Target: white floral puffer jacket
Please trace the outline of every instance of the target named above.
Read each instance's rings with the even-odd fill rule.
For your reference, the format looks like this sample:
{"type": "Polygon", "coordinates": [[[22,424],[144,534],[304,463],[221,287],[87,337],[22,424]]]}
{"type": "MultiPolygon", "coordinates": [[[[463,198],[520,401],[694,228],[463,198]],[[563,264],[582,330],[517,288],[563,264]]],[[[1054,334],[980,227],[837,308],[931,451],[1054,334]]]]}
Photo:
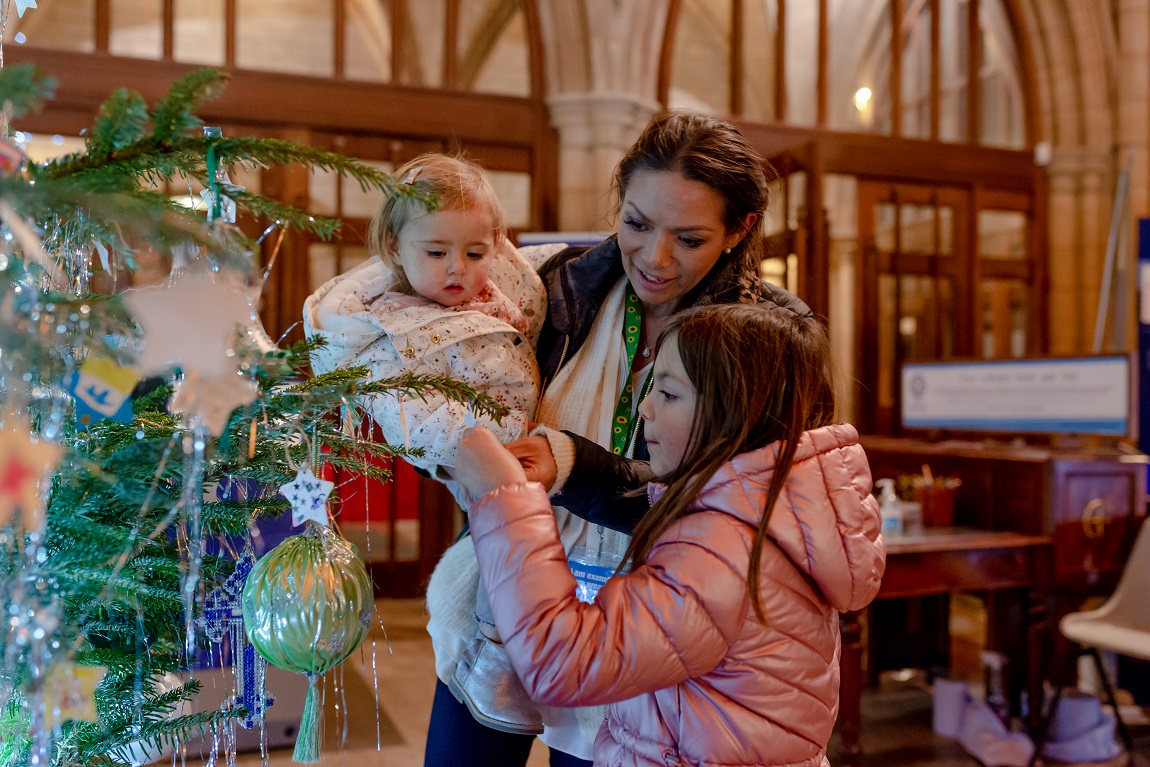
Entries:
{"type": "MultiPolygon", "coordinates": [[[[495,255],[490,278],[527,320],[527,333],[522,333],[503,320],[477,311],[463,311],[437,305],[411,306],[391,312],[371,312],[372,303],[391,288],[395,280],[386,265],[376,256],[325,283],[304,302],[305,333],[322,337],[328,344],[312,353],[312,369],[318,374],[351,365],[367,365],[374,380],[396,376],[408,370],[460,380],[512,409],[499,423],[478,415],[475,422],[492,430],[503,443],[523,436],[537,404],[539,384],[533,345],[547,309],[542,284],[530,263],[509,244],[495,255]]],[[[408,462],[445,481],[454,465],[458,440],[468,415],[466,405],[429,393],[425,397],[375,396],[361,403],[381,428],[388,444],[423,448],[423,457],[407,457],[408,462]]]]}

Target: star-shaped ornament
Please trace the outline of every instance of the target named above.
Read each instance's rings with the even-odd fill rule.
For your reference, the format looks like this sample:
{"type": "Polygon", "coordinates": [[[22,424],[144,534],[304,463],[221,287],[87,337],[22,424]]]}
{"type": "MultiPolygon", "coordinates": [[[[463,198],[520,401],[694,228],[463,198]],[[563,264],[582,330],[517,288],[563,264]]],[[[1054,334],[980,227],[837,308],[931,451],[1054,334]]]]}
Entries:
{"type": "Polygon", "coordinates": [[[15,5],[19,17],[22,18],[26,10],[37,8],[37,0],[15,0],[15,5]]]}
{"type": "Polygon", "coordinates": [[[68,662],[59,662],[54,665],[45,680],[42,692],[42,698],[44,710],[44,726],[50,730],[67,720],[98,722],[94,698],[94,691],[108,669],[102,666],[87,667],[68,662]]]}
{"type": "Polygon", "coordinates": [[[222,376],[209,378],[188,374],[176,383],[170,405],[171,411],[199,417],[212,435],[217,436],[223,433],[231,414],[236,408],[254,401],[258,395],[258,388],[253,380],[237,370],[222,376]]]}
{"type": "Polygon", "coordinates": [[[219,378],[238,369],[233,350],[237,326],[244,326],[250,319],[249,303],[244,293],[233,288],[225,278],[215,279],[208,271],[198,271],[182,276],[174,284],[138,289],[125,293],[125,302],[144,332],[144,344],[136,366],[144,375],[165,373],[170,367],[179,366],[185,374],[195,372],[205,378],[219,378]]]}
{"type": "Polygon", "coordinates": [[[335,486],[333,482],[316,478],[309,465],[305,463],[299,468],[295,479],[281,486],[280,493],[291,503],[293,526],[303,525],[306,521],[313,521],[320,525],[328,525],[326,501],[335,486]]]}
{"type": "Polygon", "coordinates": [[[59,463],[64,450],[57,444],[45,441],[32,442],[28,418],[9,413],[3,419],[4,425],[0,432],[0,527],[6,525],[18,511],[25,530],[38,529],[42,521],[42,496],[41,485],[59,463]]]}
{"type": "Polygon", "coordinates": [[[250,357],[252,352],[265,356],[269,354],[283,355],[285,353],[267,333],[259,314],[259,307],[263,288],[266,281],[264,277],[254,274],[245,275],[240,270],[229,270],[219,276],[233,290],[244,295],[247,302],[247,318],[238,331],[238,342],[237,351],[250,357]]]}

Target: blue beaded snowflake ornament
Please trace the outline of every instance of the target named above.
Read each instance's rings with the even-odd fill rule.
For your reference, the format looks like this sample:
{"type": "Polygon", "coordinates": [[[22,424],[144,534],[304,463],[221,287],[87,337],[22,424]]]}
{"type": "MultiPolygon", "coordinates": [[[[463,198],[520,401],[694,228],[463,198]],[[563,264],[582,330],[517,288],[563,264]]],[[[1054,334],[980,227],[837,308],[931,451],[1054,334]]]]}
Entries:
{"type": "Polygon", "coordinates": [[[230,642],[232,659],[236,682],[236,695],[229,698],[222,704],[221,710],[232,710],[241,706],[248,712],[236,721],[245,729],[250,729],[264,720],[266,709],[274,703],[274,697],[267,694],[265,684],[267,663],[249,642],[245,633],[241,602],[242,592],[248,576],[257,561],[249,542],[237,562],[233,574],[205,599],[202,621],[206,638],[215,643],[221,643],[226,635],[230,642]]]}

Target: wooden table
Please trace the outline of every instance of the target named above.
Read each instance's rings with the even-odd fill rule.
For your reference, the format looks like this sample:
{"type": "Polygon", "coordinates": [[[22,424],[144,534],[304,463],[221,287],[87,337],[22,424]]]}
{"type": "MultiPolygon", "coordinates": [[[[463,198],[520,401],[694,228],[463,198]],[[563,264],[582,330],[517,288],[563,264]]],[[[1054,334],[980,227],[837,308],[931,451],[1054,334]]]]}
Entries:
{"type": "MultiPolygon", "coordinates": [[[[1010,594],[1023,602],[1026,629],[1006,633],[999,649],[1017,663],[1020,658],[1026,658],[1028,696],[1031,701],[1042,700],[1042,670],[1039,651],[1030,652],[1027,648],[1039,648],[1044,623],[1043,596],[1048,588],[1052,539],[1048,536],[1023,535],[1018,533],[952,528],[926,528],[922,534],[886,538],[887,558],[886,570],[877,599],[893,599],[966,592],[985,592],[1010,594]]],[[[862,680],[862,645],[858,613],[842,615],[842,639],[839,729],[841,737],[841,764],[856,767],[861,763],[860,718],[862,680]]],[[[1033,724],[1037,724],[1038,707],[1031,706],[1033,724]]]]}

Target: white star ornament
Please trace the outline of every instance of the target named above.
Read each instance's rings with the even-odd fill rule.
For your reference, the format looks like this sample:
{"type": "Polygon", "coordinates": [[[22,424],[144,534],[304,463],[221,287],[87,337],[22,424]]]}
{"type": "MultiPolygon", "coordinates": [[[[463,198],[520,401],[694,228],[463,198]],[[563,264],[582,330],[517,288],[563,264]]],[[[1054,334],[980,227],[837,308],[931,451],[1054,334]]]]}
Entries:
{"type": "Polygon", "coordinates": [[[293,526],[303,525],[306,521],[313,521],[320,525],[328,525],[326,501],[335,486],[333,482],[316,478],[309,465],[305,463],[299,468],[295,479],[281,486],[280,493],[291,503],[293,526]]]}

